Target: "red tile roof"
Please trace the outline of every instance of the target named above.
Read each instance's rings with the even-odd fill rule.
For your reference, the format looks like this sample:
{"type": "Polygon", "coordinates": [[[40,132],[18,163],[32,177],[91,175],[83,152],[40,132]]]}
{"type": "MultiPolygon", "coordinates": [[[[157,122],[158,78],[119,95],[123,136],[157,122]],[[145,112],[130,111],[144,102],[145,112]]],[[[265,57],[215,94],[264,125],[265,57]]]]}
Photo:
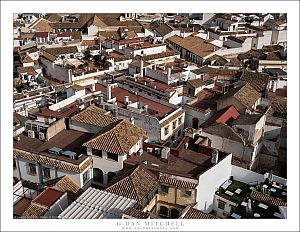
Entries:
{"type": "Polygon", "coordinates": [[[228,107],[223,109],[219,111],[205,122],[200,126],[204,127],[202,126],[208,126],[214,123],[225,123],[225,124],[229,122],[230,120],[235,119],[240,115],[240,114],[234,106],[230,106],[228,107]]]}
{"type": "Polygon", "coordinates": [[[35,35],[35,37],[40,37],[44,38],[48,37],[48,34],[50,33],[46,32],[36,32],[35,35]]]}
{"type": "Polygon", "coordinates": [[[34,202],[47,207],[50,207],[65,193],[51,188],[48,188],[45,190],[34,199],[33,202],[34,202]]]}

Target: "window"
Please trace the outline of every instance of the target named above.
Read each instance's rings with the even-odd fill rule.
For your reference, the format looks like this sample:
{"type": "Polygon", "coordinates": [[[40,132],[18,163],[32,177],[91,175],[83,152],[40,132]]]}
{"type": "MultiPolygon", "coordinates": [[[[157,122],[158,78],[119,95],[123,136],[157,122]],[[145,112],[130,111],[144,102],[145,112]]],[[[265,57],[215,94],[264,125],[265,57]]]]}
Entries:
{"type": "Polygon", "coordinates": [[[26,128],[27,132],[29,130],[31,130],[31,125],[30,124],[26,124],[26,128]]]}
{"type": "Polygon", "coordinates": [[[173,131],[176,127],[176,121],[173,121],[173,131]]]}
{"type": "Polygon", "coordinates": [[[190,197],[192,195],[192,191],[190,190],[186,190],[185,193],[186,196],[190,197]]]}
{"type": "Polygon", "coordinates": [[[161,187],[162,191],[164,194],[168,194],[169,186],[163,185],[161,187]]]}
{"type": "Polygon", "coordinates": [[[218,208],[222,209],[223,211],[225,209],[225,205],[226,203],[224,201],[218,200],[218,208]]]}
{"type": "Polygon", "coordinates": [[[36,165],[35,164],[29,163],[29,174],[32,175],[36,175],[36,165]]]}
{"type": "Polygon", "coordinates": [[[50,179],[51,177],[50,172],[50,168],[43,167],[43,174],[45,179],[50,179]]]}
{"type": "Polygon", "coordinates": [[[102,158],[102,151],[100,150],[93,149],[92,152],[93,155],[98,156],[102,158]]]}
{"type": "Polygon", "coordinates": [[[236,207],[233,205],[229,205],[230,207],[230,212],[232,213],[236,211],[236,207]]]}
{"type": "Polygon", "coordinates": [[[166,126],[164,129],[164,135],[168,135],[169,133],[169,126],[166,126]]]}
{"type": "Polygon", "coordinates": [[[17,160],[13,159],[13,168],[16,169],[16,161],[17,160]]]}
{"type": "Polygon", "coordinates": [[[86,171],[83,175],[83,183],[85,183],[88,179],[88,171],[86,171]]]}
{"type": "Polygon", "coordinates": [[[182,117],[178,118],[178,125],[181,125],[182,123],[182,117]]]}
{"type": "Polygon", "coordinates": [[[111,153],[107,153],[107,159],[110,159],[118,162],[118,155],[116,154],[111,153]]]}

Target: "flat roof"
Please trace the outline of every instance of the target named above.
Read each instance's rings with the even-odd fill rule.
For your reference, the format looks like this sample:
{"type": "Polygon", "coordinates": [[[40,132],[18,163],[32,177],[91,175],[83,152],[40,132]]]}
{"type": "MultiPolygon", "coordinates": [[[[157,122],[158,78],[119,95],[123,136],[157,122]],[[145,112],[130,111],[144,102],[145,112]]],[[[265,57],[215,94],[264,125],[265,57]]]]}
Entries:
{"type": "Polygon", "coordinates": [[[134,207],[137,203],[135,200],[114,194],[104,191],[89,187],[85,192],[58,216],[58,218],[63,219],[117,219],[120,214],[121,214],[123,210],[130,207],[134,207]]]}
{"type": "Polygon", "coordinates": [[[25,132],[17,136],[20,138],[20,141],[16,141],[14,138],[13,145],[14,148],[35,153],[39,153],[48,157],[68,162],[68,163],[79,164],[85,160],[88,156],[85,154],[87,149],[83,147],[82,144],[90,139],[94,134],[82,132],[74,130],[68,130],[64,129],[49,140],[50,141],[43,142],[36,138],[29,138],[25,133],[25,132]],[[76,160],[62,156],[55,155],[48,152],[48,148],[49,149],[53,147],[57,147],[60,148],[64,151],[71,151],[75,152],[79,155],[82,154],[78,160],[76,160]]]}
{"type": "MultiPolygon", "coordinates": [[[[197,179],[198,175],[206,171],[216,164],[211,163],[211,160],[213,148],[202,146],[194,143],[199,138],[197,137],[194,139],[186,137],[187,139],[183,139],[177,149],[172,149],[168,159],[163,159],[158,155],[154,153],[155,148],[156,146],[149,144],[144,144],[144,153],[140,156],[132,156],[128,159],[124,161],[124,164],[132,165],[141,164],[145,164],[145,161],[147,161],[146,168],[153,171],[157,171],[169,174],[173,174],[190,178],[197,179]],[[146,147],[152,147],[154,152],[146,152],[146,147]],[[187,149],[182,149],[188,139],[188,144],[189,144],[187,149]]],[[[225,158],[229,153],[226,153],[219,151],[219,161],[225,158]]]]}
{"type": "MultiPolygon", "coordinates": [[[[171,107],[156,102],[141,96],[133,94],[127,90],[123,89],[119,87],[115,87],[117,88],[112,88],[112,96],[116,98],[118,107],[126,109],[126,105],[124,103],[124,97],[127,96],[129,97],[129,101],[132,101],[132,103],[137,102],[143,103],[149,106],[147,112],[143,112],[143,114],[150,115],[157,118],[159,120],[165,117],[166,114],[168,114],[172,113],[175,109],[171,107]]],[[[102,91],[105,95],[106,93],[106,86],[105,86],[98,83],[95,86],[97,91],[102,91]]]]}
{"type": "Polygon", "coordinates": [[[200,110],[201,111],[209,111],[214,110],[217,106],[217,100],[222,96],[218,94],[216,94],[218,93],[210,89],[205,88],[196,95],[196,100],[192,100],[189,104],[188,102],[187,105],[200,110]]]}
{"type": "Polygon", "coordinates": [[[48,207],[48,208],[52,206],[52,205],[65,193],[58,190],[50,188],[48,188],[45,190],[34,199],[33,202],[48,207]]]}

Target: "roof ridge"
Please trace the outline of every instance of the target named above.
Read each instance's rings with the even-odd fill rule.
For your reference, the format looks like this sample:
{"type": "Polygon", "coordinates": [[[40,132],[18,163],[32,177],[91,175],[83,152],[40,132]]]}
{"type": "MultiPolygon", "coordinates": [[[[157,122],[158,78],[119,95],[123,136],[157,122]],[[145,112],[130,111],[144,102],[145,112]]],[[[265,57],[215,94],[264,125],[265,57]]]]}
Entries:
{"type": "Polygon", "coordinates": [[[113,129],[112,127],[112,131],[114,135],[115,136],[120,148],[122,149],[120,150],[124,153],[122,154],[126,153],[126,151],[124,152],[124,150],[119,139],[119,137],[115,130],[115,128],[121,123],[118,123],[113,129]]]}
{"type": "Polygon", "coordinates": [[[136,199],[138,199],[138,202],[141,203],[137,192],[133,181],[132,178],[132,174],[136,172],[135,171],[139,168],[137,167],[128,177],[133,187],[133,190],[136,196],[136,199]]]}

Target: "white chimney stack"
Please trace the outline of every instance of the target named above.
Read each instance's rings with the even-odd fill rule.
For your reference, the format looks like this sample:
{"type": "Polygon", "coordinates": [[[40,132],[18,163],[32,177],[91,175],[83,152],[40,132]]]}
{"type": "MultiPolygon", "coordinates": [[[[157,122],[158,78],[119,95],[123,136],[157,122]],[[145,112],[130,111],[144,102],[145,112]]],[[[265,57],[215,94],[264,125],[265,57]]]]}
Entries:
{"type": "Polygon", "coordinates": [[[167,77],[170,78],[171,76],[171,68],[168,68],[167,71],[167,77]]]}
{"type": "Polygon", "coordinates": [[[107,87],[107,100],[110,100],[112,97],[112,89],[111,84],[108,84],[107,87]]]}
{"type": "Polygon", "coordinates": [[[124,104],[127,105],[129,104],[129,96],[124,96],[124,104]]]}
{"type": "Polygon", "coordinates": [[[95,87],[95,83],[93,84],[92,85],[92,91],[95,92],[96,91],[95,87]]]}
{"type": "Polygon", "coordinates": [[[144,61],[141,59],[140,68],[140,76],[143,77],[144,61]]]}
{"type": "Polygon", "coordinates": [[[218,153],[219,153],[217,149],[214,149],[212,152],[212,154],[211,163],[215,163],[214,164],[218,163],[218,153]]]}
{"type": "Polygon", "coordinates": [[[161,158],[165,159],[169,159],[168,158],[170,154],[170,148],[168,147],[164,147],[161,151],[161,158]]]}
{"type": "Polygon", "coordinates": [[[132,117],[131,116],[130,121],[134,126],[134,117],[132,117]]]}

